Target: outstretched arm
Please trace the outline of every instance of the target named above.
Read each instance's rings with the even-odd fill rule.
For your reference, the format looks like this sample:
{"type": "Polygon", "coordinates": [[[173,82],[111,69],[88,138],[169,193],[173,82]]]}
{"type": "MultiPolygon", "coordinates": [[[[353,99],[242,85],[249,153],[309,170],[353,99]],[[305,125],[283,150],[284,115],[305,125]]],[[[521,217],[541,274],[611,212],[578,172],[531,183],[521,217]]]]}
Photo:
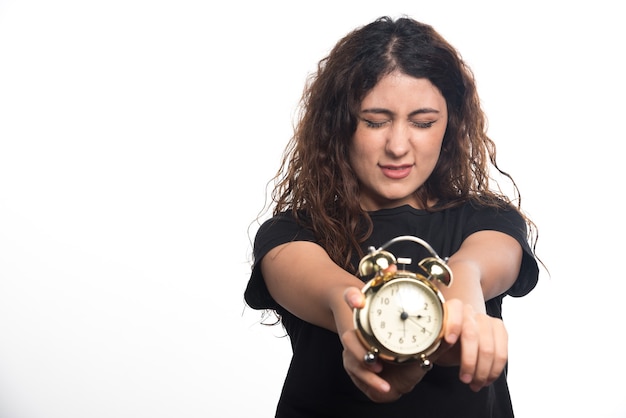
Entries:
{"type": "Polygon", "coordinates": [[[458,298],[467,305],[459,344],[440,357],[439,364],[460,364],[460,379],[476,391],[494,381],[502,373],[508,358],[508,334],[501,319],[488,316],[485,312],[485,301],[504,293],[513,285],[519,273],[522,256],[522,248],[515,239],[503,233],[495,231],[480,231],[469,236],[463,243],[458,251],[450,257],[448,264],[453,272],[454,280],[450,288],[440,288],[446,299],[458,298]]]}
{"type": "Polygon", "coordinates": [[[323,248],[314,243],[302,241],[295,241],[278,246],[271,250],[261,261],[262,273],[269,291],[273,298],[282,306],[296,316],[303,320],[335,332],[340,333],[353,328],[352,311],[346,304],[343,296],[347,287],[356,287],[360,289],[363,285],[362,281],[335,264],[323,248]]]}

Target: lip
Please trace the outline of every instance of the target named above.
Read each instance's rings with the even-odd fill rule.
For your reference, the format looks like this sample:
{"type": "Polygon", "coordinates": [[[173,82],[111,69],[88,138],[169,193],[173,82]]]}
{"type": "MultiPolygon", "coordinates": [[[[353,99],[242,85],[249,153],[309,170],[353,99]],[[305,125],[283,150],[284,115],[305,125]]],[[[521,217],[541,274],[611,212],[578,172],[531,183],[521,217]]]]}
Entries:
{"type": "Polygon", "coordinates": [[[379,165],[383,174],[387,177],[391,179],[402,179],[406,177],[410,174],[413,166],[412,164],[407,164],[403,165],[379,165]]]}

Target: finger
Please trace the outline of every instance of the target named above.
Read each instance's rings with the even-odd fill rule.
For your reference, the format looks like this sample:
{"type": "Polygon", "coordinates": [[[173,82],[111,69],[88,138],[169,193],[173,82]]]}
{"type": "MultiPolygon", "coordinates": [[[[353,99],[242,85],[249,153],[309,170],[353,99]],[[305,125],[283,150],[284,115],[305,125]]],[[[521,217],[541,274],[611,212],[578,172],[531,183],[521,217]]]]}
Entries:
{"type": "Polygon", "coordinates": [[[488,384],[492,377],[492,371],[494,367],[494,363],[496,347],[494,332],[494,328],[498,326],[496,318],[492,318],[486,315],[480,314],[475,316],[478,329],[479,341],[476,365],[473,378],[470,384],[472,390],[477,391],[488,384]]]}
{"type": "Polygon", "coordinates": [[[395,273],[397,270],[397,265],[395,264],[391,264],[386,268],[382,270],[384,274],[385,273],[395,273]]]}
{"type": "Polygon", "coordinates": [[[479,340],[480,335],[479,334],[478,325],[475,317],[475,313],[471,305],[465,305],[464,308],[463,323],[461,335],[461,355],[460,372],[459,376],[461,381],[467,384],[471,383],[474,378],[477,364],[479,340]]]}
{"type": "Polygon", "coordinates": [[[344,347],[344,365],[348,360],[353,369],[360,367],[366,367],[370,372],[379,373],[382,371],[382,363],[380,359],[376,359],[376,361],[372,363],[365,361],[365,356],[367,352],[366,348],[363,345],[356,334],[355,330],[350,330],[343,333],[341,337],[342,343],[344,347]],[[345,357],[349,355],[349,358],[345,357]]]}
{"type": "MultiPolygon", "coordinates": [[[[345,370],[355,385],[371,399],[378,401],[386,398],[385,396],[391,389],[390,384],[378,375],[382,370],[382,366],[379,359],[375,364],[369,364],[364,361],[362,356],[360,356],[360,352],[354,353],[347,349],[343,350],[343,362],[345,370]]],[[[366,350],[362,350],[363,356],[366,350]]]]}
{"type": "Polygon", "coordinates": [[[445,341],[450,345],[454,345],[457,341],[460,334],[461,334],[463,322],[463,305],[461,301],[457,299],[451,299],[445,302],[446,315],[446,319],[444,337],[445,341]]]}
{"type": "Polygon", "coordinates": [[[494,382],[502,373],[508,361],[508,333],[502,321],[497,320],[494,327],[494,334],[495,349],[493,363],[490,374],[486,383],[486,386],[494,382]]]}
{"type": "Polygon", "coordinates": [[[355,287],[348,287],[344,292],[344,299],[350,307],[351,309],[358,308],[363,308],[365,303],[365,298],[361,290],[355,287]]]}
{"type": "Polygon", "coordinates": [[[348,374],[356,386],[371,399],[375,401],[381,401],[388,398],[387,394],[391,391],[391,387],[389,383],[378,375],[362,368],[360,371],[348,371],[348,374]]]}

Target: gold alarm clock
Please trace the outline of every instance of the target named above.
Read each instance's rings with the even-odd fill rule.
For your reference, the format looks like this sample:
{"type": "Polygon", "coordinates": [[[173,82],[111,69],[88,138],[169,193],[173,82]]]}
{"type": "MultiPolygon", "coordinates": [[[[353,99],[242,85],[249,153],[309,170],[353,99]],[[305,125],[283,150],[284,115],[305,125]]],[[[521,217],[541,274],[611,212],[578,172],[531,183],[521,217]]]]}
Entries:
{"type": "Polygon", "coordinates": [[[452,273],[444,259],[440,258],[428,243],[416,236],[400,236],[391,240],[378,249],[370,246],[369,253],[359,262],[359,274],[363,277],[373,276],[362,289],[366,301],[363,308],[354,309],[354,321],[357,332],[361,341],[368,350],[364,360],[373,363],[377,358],[396,363],[419,361],[423,368],[430,369],[432,364],[428,357],[439,347],[442,338],[446,312],[443,296],[433,281],[438,281],[449,287],[452,281],[452,273]],[[398,241],[411,241],[421,245],[432,255],[418,262],[419,272],[408,271],[405,267],[413,261],[409,258],[397,258],[390,252],[385,249],[398,241]]]}

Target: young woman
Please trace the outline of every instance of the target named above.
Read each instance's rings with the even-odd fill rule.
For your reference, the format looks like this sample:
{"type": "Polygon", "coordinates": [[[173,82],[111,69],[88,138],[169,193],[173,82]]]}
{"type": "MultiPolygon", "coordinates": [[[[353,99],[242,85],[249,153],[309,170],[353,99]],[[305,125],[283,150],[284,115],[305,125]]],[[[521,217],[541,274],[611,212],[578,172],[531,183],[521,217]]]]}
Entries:
{"type": "MultiPolygon", "coordinates": [[[[538,265],[533,251],[534,225],[511,200],[491,185],[490,168],[511,179],[496,167],[494,144],[486,134],[485,122],[472,74],[453,47],[429,26],[406,17],[395,20],[385,17],[353,31],[340,41],[320,63],[303,96],[299,123],[285,153],[272,196],[275,215],[258,229],[254,246],[254,266],[244,297],[251,308],[275,310],[291,340],[293,355],[276,412],[276,417],[513,417],[506,377],[508,335],[500,316],[504,296],[524,297],[538,281],[538,265]],[[441,286],[447,309],[444,342],[431,358],[435,365],[430,371],[415,362],[396,364],[377,359],[365,362],[368,350],[358,338],[353,319],[353,309],[364,307],[363,280],[357,273],[358,264],[370,246],[377,248],[395,237],[408,235],[423,239],[446,261],[454,276],[451,287],[441,286]]],[[[414,251],[413,247],[399,246],[399,251],[414,251]]]]}

